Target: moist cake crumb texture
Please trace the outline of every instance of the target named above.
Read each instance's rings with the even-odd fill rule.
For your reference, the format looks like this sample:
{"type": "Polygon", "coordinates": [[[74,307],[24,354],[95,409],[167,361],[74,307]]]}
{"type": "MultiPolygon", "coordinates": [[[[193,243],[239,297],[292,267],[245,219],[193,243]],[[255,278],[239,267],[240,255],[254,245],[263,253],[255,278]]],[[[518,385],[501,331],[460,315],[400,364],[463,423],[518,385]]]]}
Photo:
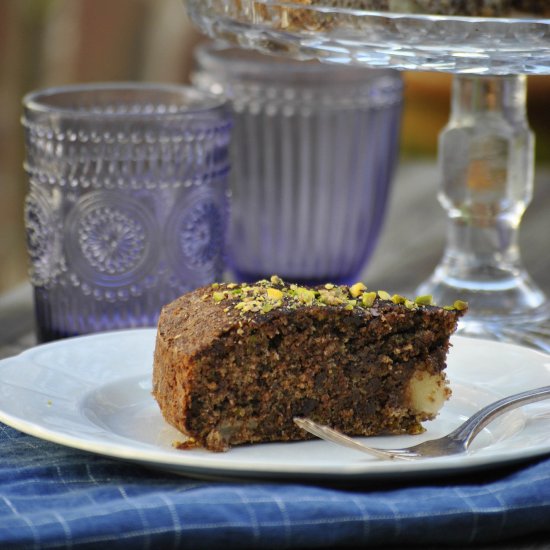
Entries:
{"type": "Polygon", "coordinates": [[[253,284],[217,284],[192,291],[164,307],[160,316],[154,357],[153,393],[167,422],[189,438],[184,448],[199,446],[214,451],[225,451],[233,445],[259,442],[303,440],[312,437],[294,424],[293,417],[303,416],[353,435],[421,433],[423,421],[433,419],[450,394],[444,372],[450,337],[468,306],[459,300],[449,307],[436,307],[428,295],[415,300],[369,289],[361,282],[349,287],[329,284],[313,288],[284,283],[278,276],[253,284]]]}

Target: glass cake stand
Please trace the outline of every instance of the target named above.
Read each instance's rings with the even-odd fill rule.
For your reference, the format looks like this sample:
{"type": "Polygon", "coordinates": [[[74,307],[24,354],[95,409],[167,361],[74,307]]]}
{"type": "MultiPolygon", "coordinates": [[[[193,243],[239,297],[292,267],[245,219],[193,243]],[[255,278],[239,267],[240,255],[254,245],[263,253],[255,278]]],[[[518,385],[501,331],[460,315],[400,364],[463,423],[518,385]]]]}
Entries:
{"type": "Polygon", "coordinates": [[[187,0],[188,11],[193,20],[209,35],[243,47],[306,59],[315,58],[327,62],[412,70],[453,72],[451,119],[439,138],[440,201],[448,215],[447,245],[441,261],[430,278],[418,288],[418,294],[432,294],[437,303],[448,304],[459,298],[470,303],[470,312],[458,330],[466,334],[520,342],[550,351],[550,309],[548,300],[523,268],[518,245],[518,231],[523,214],[532,197],[534,173],[534,139],[526,118],[526,74],[550,74],[550,19],[479,18],[386,13],[325,6],[312,6],[276,0],[187,0]]]}

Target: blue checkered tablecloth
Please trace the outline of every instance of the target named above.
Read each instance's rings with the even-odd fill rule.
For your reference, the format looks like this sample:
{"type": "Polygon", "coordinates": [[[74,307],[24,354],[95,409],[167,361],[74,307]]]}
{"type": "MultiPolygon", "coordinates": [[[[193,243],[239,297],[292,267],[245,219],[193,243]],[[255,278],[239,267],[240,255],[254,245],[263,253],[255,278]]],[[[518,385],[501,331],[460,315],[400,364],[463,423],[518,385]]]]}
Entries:
{"type": "Polygon", "coordinates": [[[0,424],[0,548],[153,548],[225,549],[274,548],[404,547],[453,546],[462,548],[471,543],[486,543],[535,534],[550,542],[550,458],[474,476],[425,480],[417,483],[344,487],[262,482],[240,483],[201,481],[146,469],[142,467],[67,448],[26,435],[0,424]]]}

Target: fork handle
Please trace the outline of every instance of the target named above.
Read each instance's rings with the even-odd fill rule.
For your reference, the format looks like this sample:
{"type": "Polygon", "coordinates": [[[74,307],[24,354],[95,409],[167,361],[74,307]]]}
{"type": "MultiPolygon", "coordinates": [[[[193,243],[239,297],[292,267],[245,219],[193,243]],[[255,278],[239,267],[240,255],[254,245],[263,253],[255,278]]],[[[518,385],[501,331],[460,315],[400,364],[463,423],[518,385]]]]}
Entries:
{"type": "Polygon", "coordinates": [[[455,430],[447,436],[450,439],[460,440],[464,442],[464,448],[467,448],[473,440],[485,426],[501,415],[507,412],[526,404],[544,400],[550,397],[550,386],[545,386],[536,389],[509,396],[492,403],[481,409],[455,430]]]}

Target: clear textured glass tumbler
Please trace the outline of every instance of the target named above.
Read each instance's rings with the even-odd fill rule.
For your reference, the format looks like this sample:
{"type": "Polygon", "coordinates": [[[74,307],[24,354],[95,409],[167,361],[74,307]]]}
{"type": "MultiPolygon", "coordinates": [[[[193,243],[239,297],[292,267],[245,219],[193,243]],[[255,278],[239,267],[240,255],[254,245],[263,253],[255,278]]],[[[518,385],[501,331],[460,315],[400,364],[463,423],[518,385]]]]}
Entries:
{"type": "Polygon", "coordinates": [[[272,57],[215,44],[201,47],[196,51],[197,69],[193,76],[194,85],[202,89],[225,95],[234,110],[235,125],[232,143],[232,204],[228,246],[228,264],[240,280],[254,280],[274,273],[293,281],[316,284],[329,281],[337,283],[352,282],[359,277],[375,247],[384,216],[398,147],[402,101],[402,79],[397,71],[344,67],[272,57]]]}
{"type": "Polygon", "coordinates": [[[26,141],[26,170],[29,180],[29,191],[24,205],[31,279],[34,289],[38,339],[42,341],[78,334],[155,324],[161,307],[182,293],[220,278],[225,267],[222,260],[226,225],[231,115],[222,98],[186,87],[142,84],[98,84],[44,90],[25,96],[23,122],[26,141]]]}

